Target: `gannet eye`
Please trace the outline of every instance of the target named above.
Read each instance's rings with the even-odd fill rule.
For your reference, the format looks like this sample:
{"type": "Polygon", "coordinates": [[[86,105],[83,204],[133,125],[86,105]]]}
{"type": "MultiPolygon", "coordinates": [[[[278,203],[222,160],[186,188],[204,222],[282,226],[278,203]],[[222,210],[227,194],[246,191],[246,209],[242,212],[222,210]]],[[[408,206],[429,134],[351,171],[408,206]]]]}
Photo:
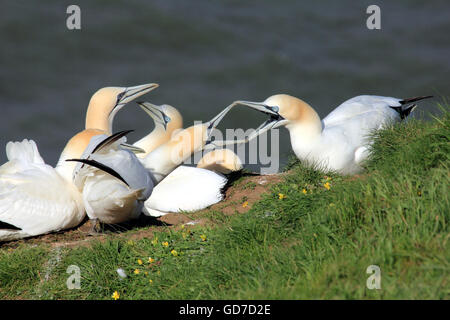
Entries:
{"type": "Polygon", "coordinates": [[[279,112],[279,107],[278,106],[274,106],[270,108],[273,110],[271,111],[278,112],[279,112]]]}
{"type": "Polygon", "coordinates": [[[164,116],[164,121],[167,123],[171,121],[171,118],[167,116],[164,116]]]}
{"type": "Polygon", "coordinates": [[[117,99],[116,104],[117,105],[125,94],[125,91],[122,92],[117,95],[117,99]]]}

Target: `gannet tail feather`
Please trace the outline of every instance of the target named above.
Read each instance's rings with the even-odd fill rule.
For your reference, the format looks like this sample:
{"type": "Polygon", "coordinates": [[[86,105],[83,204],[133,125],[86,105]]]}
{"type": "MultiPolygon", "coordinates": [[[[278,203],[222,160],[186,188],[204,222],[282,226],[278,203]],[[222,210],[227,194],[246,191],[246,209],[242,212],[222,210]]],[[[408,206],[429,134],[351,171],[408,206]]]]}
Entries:
{"type": "Polygon", "coordinates": [[[42,158],[40,155],[35,142],[32,140],[25,139],[21,142],[8,142],[6,146],[6,154],[9,161],[17,160],[22,161],[26,163],[34,163],[45,164],[42,158]]]}
{"type": "Polygon", "coordinates": [[[411,103],[422,100],[430,98],[433,98],[433,96],[419,96],[421,97],[416,97],[404,99],[399,101],[400,105],[401,106],[394,106],[396,107],[390,106],[390,107],[396,111],[397,111],[400,116],[400,119],[404,119],[410,115],[411,113],[417,106],[416,104],[410,105],[411,103]]]}
{"type": "Polygon", "coordinates": [[[399,113],[400,117],[402,120],[409,116],[410,114],[417,106],[418,105],[414,104],[404,109],[400,106],[401,107],[390,107],[393,109],[397,112],[399,113]]]}
{"type": "Polygon", "coordinates": [[[414,112],[414,109],[418,106],[415,104],[412,105],[403,110],[403,112],[404,118],[408,117],[413,110],[414,112]]]}
{"type": "Polygon", "coordinates": [[[416,104],[411,105],[411,103],[422,100],[426,99],[433,98],[433,96],[421,96],[417,97],[407,98],[399,101],[400,105],[401,106],[394,106],[396,107],[390,106],[390,107],[396,111],[400,116],[400,119],[406,119],[417,106],[416,104]]]}
{"type": "Polygon", "coordinates": [[[432,96],[417,96],[419,97],[414,97],[401,100],[398,102],[402,105],[398,106],[389,106],[398,113],[399,113],[400,117],[402,120],[408,117],[411,113],[417,106],[416,104],[411,104],[411,103],[430,98],[434,97],[432,96]]]}

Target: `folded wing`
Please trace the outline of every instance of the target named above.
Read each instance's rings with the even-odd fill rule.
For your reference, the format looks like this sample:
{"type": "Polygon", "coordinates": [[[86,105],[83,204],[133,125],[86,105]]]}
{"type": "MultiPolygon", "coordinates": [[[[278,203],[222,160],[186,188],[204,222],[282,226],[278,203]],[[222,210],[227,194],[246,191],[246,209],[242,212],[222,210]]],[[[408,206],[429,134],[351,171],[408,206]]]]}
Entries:
{"type": "Polygon", "coordinates": [[[155,186],[150,197],[145,203],[144,214],[155,216],[160,216],[170,212],[190,212],[200,210],[223,200],[223,194],[222,190],[228,180],[223,175],[204,169],[185,166],[180,166],[172,172],[163,180],[155,186]]]}
{"type": "Polygon", "coordinates": [[[47,233],[73,227],[79,224],[85,215],[80,194],[74,186],[62,178],[54,168],[45,164],[40,156],[34,141],[25,140],[18,143],[9,143],[7,147],[8,162],[0,168],[0,222],[14,226],[14,231],[4,227],[0,232],[0,240],[8,240],[47,233]]]}

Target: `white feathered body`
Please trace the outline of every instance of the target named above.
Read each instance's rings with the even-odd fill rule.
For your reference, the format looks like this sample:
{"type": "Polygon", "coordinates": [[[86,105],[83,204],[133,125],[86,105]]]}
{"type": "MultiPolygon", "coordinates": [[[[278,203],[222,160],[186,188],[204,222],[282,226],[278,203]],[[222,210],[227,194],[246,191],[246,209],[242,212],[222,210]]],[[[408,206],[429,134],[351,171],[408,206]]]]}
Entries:
{"type": "Polygon", "coordinates": [[[0,220],[21,230],[5,229],[0,229],[0,241],[4,241],[33,236],[75,227],[84,219],[85,213],[81,194],[73,183],[62,176],[57,169],[45,164],[39,153],[35,142],[31,140],[24,140],[20,142],[9,142],[6,147],[8,162],[0,167],[0,220]]]}
{"type": "Polygon", "coordinates": [[[149,199],[145,203],[144,213],[153,216],[160,216],[170,212],[191,212],[203,209],[222,200],[223,196],[222,190],[227,182],[227,178],[220,174],[209,170],[194,167],[184,166],[179,166],[154,187],[153,191],[149,199]]]}
{"type": "MultiPolygon", "coordinates": [[[[152,194],[153,184],[151,174],[141,163],[133,153],[120,147],[120,143],[125,140],[119,140],[110,146],[88,156],[88,159],[94,160],[116,171],[127,183],[127,184],[105,172],[89,165],[79,165],[82,169],[77,170],[75,180],[76,184],[82,192],[87,215],[92,219],[99,219],[101,222],[111,224],[120,223],[138,217],[142,210],[144,202],[152,194]]],[[[99,136],[98,140],[106,137],[104,136],[99,136]]]]}
{"type": "Polygon", "coordinates": [[[390,97],[372,96],[365,95],[355,97],[344,102],[323,119],[321,133],[317,134],[317,130],[304,126],[286,126],[290,131],[292,147],[297,157],[310,164],[326,170],[336,171],[343,174],[355,174],[362,170],[361,164],[367,157],[370,143],[369,135],[375,130],[382,129],[385,125],[401,120],[399,114],[389,106],[401,106],[400,99],[390,97]]]}

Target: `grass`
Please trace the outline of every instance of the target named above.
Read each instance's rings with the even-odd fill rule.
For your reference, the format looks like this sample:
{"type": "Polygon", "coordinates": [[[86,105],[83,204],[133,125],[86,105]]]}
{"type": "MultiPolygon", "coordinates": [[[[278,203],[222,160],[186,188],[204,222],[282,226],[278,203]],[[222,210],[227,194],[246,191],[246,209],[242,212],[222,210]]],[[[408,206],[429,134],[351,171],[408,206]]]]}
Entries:
{"type": "MultiPolygon", "coordinates": [[[[110,299],[115,290],[120,294],[121,299],[450,299],[448,229],[450,210],[449,200],[450,114],[446,106],[441,117],[429,122],[414,120],[400,124],[374,134],[373,156],[365,165],[367,169],[364,174],[352,177],[324,173],[303,167],[298,161],[291,161],[283,182],[273,186],[259,202],[254,204],[248,213],[228,216],[220,212],[207,212],[203,216],[215,216],[211,226],[157,229],[151,239],[131,240],[113,235],[88,247],[53,249],[46,245],[31,248],[25,243],[16,248],[0,248],[0,298],[7,299],[25,298],[32,299],[110,299]],[[366,288],[367,268],[372,264],[381,268],[381,290],[370,290],[366,288]],[[81,272],[81,290],[68,290],[66,284],[69,275],[66,271],[69,265],[77,265],[81,272]],[[121,279],[116,272],[116,268],[124,268],[128,278],[121,279]]],[[[238,182],[251,192],[253,184],[246,184],[245,180],[238,182]]]]}

